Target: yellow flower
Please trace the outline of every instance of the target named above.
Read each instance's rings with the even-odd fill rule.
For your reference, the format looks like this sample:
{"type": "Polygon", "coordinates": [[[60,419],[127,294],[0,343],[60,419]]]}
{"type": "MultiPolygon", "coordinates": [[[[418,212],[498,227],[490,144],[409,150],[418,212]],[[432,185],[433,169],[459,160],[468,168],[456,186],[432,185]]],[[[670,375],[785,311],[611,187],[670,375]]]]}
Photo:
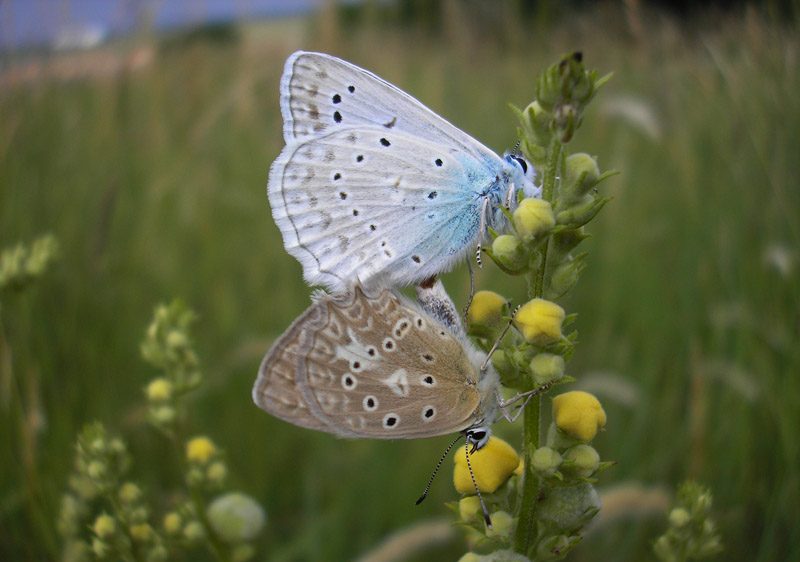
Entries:
{"type": "Polygon", "coordinates": [[[594,438],[599,430],[606,425],[606,414],[597,398],[592,394],[582,391],[571,391],[554,397],[553,402],[553,417],[557,428],[570,436],[581,441],[588,442],[594,438]]]}
{"type": "Polygon", "coordinates": [[[532,459],[532,465],[535,470],[546,475],[553,475],[559,467],[562,461],[561,455],[555,450],[549,447],[540,447],[533,452],[532,459]]]}
{"type": "Polygon", "coordinates": [[[669,514],[669,520],[671,525],[678,528],[683,527],[691,521],[691,516],[687,510],[681,507],[677,507],[672,510],[669,514]]]}
{"type": "Polygon", "coordinates": [[[466,522],[473,520],[477,515],[481,509],[479,500],[477,496],[466,496],[460,500],[458,505],[459,509],[459,514],[462,520],[466,522]]]}
{"type": "Polygon", "coordinates": [[[528,267],[528,260],[520,239],[513,235],[500,235],[493,241],[492,248],[492,255],[497,262],[511,273],[519,273],[528,267]]]}
{"type": "Polygon", "coordinates": [[[561,329],[565,316],[564,309],[552,302],[536,297],[521,307],[515,316],[514,321],[526,341],[539,345],[545,345],[556,342],[562,337],[561,329]]]}
{"type": "Polygon", "coordinates": [[[467,314],[467,318],[469,326],[478,325],[493,328],[502,322],[502,316],[506,306],[507,300],[502,296],[492,291],[482,290],[475,293],[467,314]]]}
{"type": "Polygon", "coordinates": [[[151,381],[148,385],[146,390],[147,398],[151,401],[164,401],[169,399],[172,395],[173,388],[171,383],[164,378],[158,378],[151,381]]]}
{"type": "Polygon", "coordinates": [[[538,386],[552,381],[557,380],[563,376],[565,368],[565,362],[562,356],[548,353],[539,353],[530,361],[530,368],[533,375],[534,381],[538,386]]]}
{"type": "Polygon", "coordinates": [[[568,470],[583,478],[587,478],[594,474],[599,467],[600,459],[599,455],[595,449],[589,445],[585,444],[579,444],[568,449],[564,454],[565,466],[568,470]]]}
{"type": "Polygon", "coordinates": [[[130,526],[129,530],[131,536],[135,541],[144,542],[148,540],[152,535],[152,529],[150,525],[146,523],[141,523],[130,526]]]}
{"type": "Polygon", "coordinates": [[[186,456],[189,461],[203,464],[207,463],[216,452],[216,447],[210,439],[204,436],[203,436],[193,438],[187,442],[186,449],[186,456]]]}
{"type": "Polygon", "coordinates": [[[207,478],[212,482],[219,483],[225,479],[227,475],[227,467],[223,462],[217,461],[212,464],[209,467],[206,474],[207,478]]]}
{"type": "Polygon", "coordinates": [[[487,529],[487,537],[508,537],[511,533],[514,521],[512,515],[505,511],[501,510],[491,514],[490,519],[492,524],[491,528],[487,529]]]}
{"type": "Polygon", "coordinates": [[[183,531],[184,537],[190,542],[196,542],[202,539],[205,535],[205,531],[201,523],[197,521],[190,521],[185,527],[183,531]]]}
{"type": "Polygon", "coordinates": [[[115,532],[116,526],[116,522],[110,515],[103,513],[96,518],[92,528],[96,535],[101,538],[106,538],[110,536],[115,532]]]}
{"type": "MultiPolygon", "coordinates": [[[[506,442],[496,437],[491,437],[486,445],[481,449],[470,455],[470,461],[478,488],[482,492],[491,493],[497,490],[513,473],[519,464],[520,460],[515,450],[506,442]]],[[[454,457],[455,465],[453,480],[456,491],[465,494],[475,494],[475,489],[468,468],[464,448],[459,448],[454,457]]]]}
{"type": "Polygon", "coordinates": [[[137,485],[131,482],[127,482],[121,486],[118,494],[120,499],[124,503],[132,503],[138,500],[141,495],[141,491],[137,485]]]}
{"type": "Polygon", "coordinates": [[[181,516],[175,512],[171,512],[166,514],[163,520],[163,525],[164,529],[168,534],[172,535],[176,534],[180,531],[182,523],[181,516]]]}
{"type": "Polygon", "coordinates": [[[513,214],[513,222],[517,235],[524,241],[530,241],[539,235],[551,229],[555,224],[555,219],[551,205],[548,201],[532,198],[527,198],[522,200],[513,214]]]}

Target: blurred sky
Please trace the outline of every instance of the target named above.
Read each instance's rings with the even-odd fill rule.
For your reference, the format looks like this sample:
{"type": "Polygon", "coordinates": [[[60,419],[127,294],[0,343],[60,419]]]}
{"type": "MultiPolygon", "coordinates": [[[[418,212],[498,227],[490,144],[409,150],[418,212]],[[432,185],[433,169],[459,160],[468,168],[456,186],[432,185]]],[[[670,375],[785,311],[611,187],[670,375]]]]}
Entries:
{"type": "Polygon", "coordinates": [[[144,17],[152,18],[155,26],[160,29],[220,21],[258,17],[281,17],[306,12],[321,4],[324,0],[0,0],[0,48],[16,48],[24,46],[53,44],[61,38],[87,33],[105,36],[128,32],[144,17]]]}

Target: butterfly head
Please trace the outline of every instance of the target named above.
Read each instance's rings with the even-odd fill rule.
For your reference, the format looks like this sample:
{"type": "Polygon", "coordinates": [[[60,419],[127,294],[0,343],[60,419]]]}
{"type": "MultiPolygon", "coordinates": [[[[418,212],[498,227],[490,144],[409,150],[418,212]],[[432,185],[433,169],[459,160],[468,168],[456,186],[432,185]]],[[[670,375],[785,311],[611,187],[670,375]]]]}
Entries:
{"type": "Polygon", "coordinates": [[[517,190],[522,190],[524,197],[540,197],[541,189],[535,185],[536,173],[534,166],[515,150],[514,152],[505,153],[504,160],[509,167],[514,184],[517,190]]]}
{"type": "Polygon", "coordinates": [[[491,430],[488,426],[478,425],[469,428],[464,432],[467,446],[472,445],[470,453],[474,453],[475,451],[479,450],[485,446],[491,436],[491,430]]]}

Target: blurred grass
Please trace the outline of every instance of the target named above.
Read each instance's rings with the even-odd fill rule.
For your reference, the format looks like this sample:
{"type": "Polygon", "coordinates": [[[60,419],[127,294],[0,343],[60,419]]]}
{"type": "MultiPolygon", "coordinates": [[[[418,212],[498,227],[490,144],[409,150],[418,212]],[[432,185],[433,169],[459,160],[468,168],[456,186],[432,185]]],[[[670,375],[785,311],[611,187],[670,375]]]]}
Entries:
{"type": "MultiPolygon", "coordinates": [[[[754,11],[677,21],[661,13],[605,6],[538,20],[519,18],[512,4],[450,3],[423,21],[369,5],[363,12],[322,11],[317,18],[248,26],[229,41],[173,41],[168,49],[146,40],[137,45],[151,56],[110,74],[0,84],[0,244],[4,247],[51,230],[62,244],[61,264],[31,293],[1,303],[6,335],[13,349],[14,380],[0,404],[0,439],[5,460],[0,466],[0,560],[47,560],[59,556],[54,524],[76,433],[83,424],[98,417],[127,432],[141,422],[141,390],[149,375],[137,346],[155,303],[179,295],[200,313],[196,340],[211,383],[197,398],[197,423],[226,449],[238,485],[260,499],[270,515],[262,550],[268,560],[342,560],[356,557],[404,525],[443,513],[442,503],[455,498],[445,473],[421,508],[412,506],[445,440],[388,443],[342,441],[280,423],[251,406],[249,392],[261,355],[309,301],[298,263],[285,253],[265,198],[267,168],[282,146],[277,86],[284,59],[294,48],[323,49],[377,72],[500,152],[514,143],[514,120],[505,103],[526,104],[533,96],[533,76],[563,52],[581,49],[590,66],[616,75],[589,113],[573,147],[598,155],[603,166],[623,171],[604,187],[616,198],[592,226],[590,266],[566,307],[578,312],[582,343],[569,368],[579,378],[603,371],[597,391],[609,411],[609,429],[596,444],[604,457],[620,462],[601,484],[631,480],[671,486],[690,476],[712,487],[728,560],[800,559],[800,385],[798,249],[800,245],[800,70],[797,22],[768,21],[754,11]]],[[[619,522],[592,534],[573,556],[574,560],[638,560],[651,558],[649,547],[661,520],[619,522]]],[[[142,481],[165,502],[176,473],[157,434],[129,433],[142,481]]],[[[522,301],[522,283],[509,284],[487,266],[478,281],[522,301]]],[[[459,270],[445,279],[456,299],[464,300],[466,274],[459,270]]],[[[419,559],[456,558],[465,547],[455,544],[419,559]]],[[[499,432],[516,441],[516,431],[498,423],[499,432]]],[[[105,48],[125,58],[129,44],[105,48]]]]}

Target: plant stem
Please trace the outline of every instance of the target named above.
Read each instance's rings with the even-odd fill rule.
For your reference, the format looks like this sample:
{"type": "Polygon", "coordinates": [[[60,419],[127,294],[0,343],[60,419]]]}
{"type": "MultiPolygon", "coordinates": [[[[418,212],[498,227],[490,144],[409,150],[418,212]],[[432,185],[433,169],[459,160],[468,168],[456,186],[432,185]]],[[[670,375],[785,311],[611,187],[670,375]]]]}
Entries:
{"type": "MultiPolygon", "coordinates": [[[[515,550],[526,556],[535,539],[535,512],[539,491],[540,480],[534,473],[532,467],[532,454],[539,446],[540,439],[541,395],[529,401],[524,410],[523,456],[525,469],[522,494],[514,540],[515,550]]],[[[555,192],[556,180],[561,161],[562,145],[555,134],[548,149],[548,157],[543,180],[542,199],[552,203],[555,192]]],[[[539,269],[535,273],[532,285],[531,298],[541,298],[544,294],[545,276],[550,238],[549,236],[540,249],[539,269]]]]}
{"type": "Polygon", "coordinates": [[[536,501],[539,493],[539,480],[533,472],[531,459],[533,451],[537,450],[539,443],[539,433],[541,402],[541,397],[535,397],[526,404],[523,416],[524,440],[523,452],[525,469],[523,483],[523,489],[514,541],[516,551],[527,556],[528,549],[535,538],[531,536],[535,514],[536,501]]]}
{"type": "MultiPolygon", "coordinates": [[[[542,199],[552,203],[555,191],[556,179],[560,165],[562,144],[554,134],[549,147],[546,167],[543,180],[542,195],[542,199]]],[[[540,266],[537,272],[533,287],[533,298],[541,297],[544,293],[544,287],[547,257],[550,241],[549,235],[540,250],[540,266]]]]}

